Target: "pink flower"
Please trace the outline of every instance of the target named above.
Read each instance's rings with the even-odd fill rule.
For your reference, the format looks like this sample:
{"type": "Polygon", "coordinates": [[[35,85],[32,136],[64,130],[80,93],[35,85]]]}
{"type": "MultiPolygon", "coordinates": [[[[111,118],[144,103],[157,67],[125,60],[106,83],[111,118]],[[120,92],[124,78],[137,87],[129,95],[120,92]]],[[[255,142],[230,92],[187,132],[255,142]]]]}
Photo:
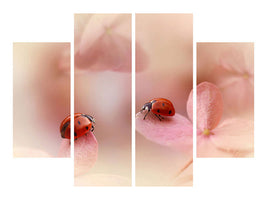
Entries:
{"type": "MultiPolygon", "coordinates": [[[[197,157],[242,157],[252,153],[254,148],[253,125],[253,121],[244,120],[240,118],[230,118],[220,122],[222,116],[223,110],[223,101],[222,96],[220,91],[214,84],[207,82],[203,82],[197,86],[197,157]]],[[[193,112],[192,109],[193,108],[192,99],[193,94],[192,90],[189,96],[189,100],[187,106],[189,117],[192,121],[193,112]]]]}
{"type": "MultiPolygon", "coordinates": [[[[132,33],[131,24],[131,14],[95,14],[91,16],[79,14],[75,16],[75,66],[80,69],[84,69],[98,70],[106,70],[126,72],[131,72],[131,31],[132,33]]],[[[136,51],[141,52],[141,55],[145,55],[142,48],[140,47],[139,43],[136,43],[136,51]]],[[[145,63],[146,56],[143,56],[141,62],[139,59],[137,63],[145,63]]]]}
{"type": "MultiPolygon", "coordinates": [[[[200,157],[241,157],[253,154],[254,144],[253,139],[253,122],[237,118],[230,118],[220,122],[223,112],[223,99],[220,91],[214,84],[207,82],[203,82],[197,86],[197,156],[200,157]]],[[[164,120],[160,121],[151,113],[147,116],[146,120],[143,120],[144,112],[137,113],[136,118],[136,130],[150,141],[176,149],[192,156],[192,134],[193,126],[192,122],[193,118],[193,89],[188,97],[187,106],[187,113],[190,120],[183,116],[177,113],[172,117],[164,117],[164,120]]],[[[184,166],[179,169],[178,176],[193,163],[192,157],[188,162],[184,162],[184,166]]]]}
{"type": "Polygon", "coordinates": [[[254,68],[253,47],[253,43],[246,43],[241,46],[242,48],[228,48],[222,52],[219,58],[219,62],[214,74],[214,81],[219,88],[222,92],[225,105],[225,109],[234,115],[243,113],[247,111],[253,111],[254,105],[254,68]],[[235,98],[232,97],[235,96],[235,98]]]}

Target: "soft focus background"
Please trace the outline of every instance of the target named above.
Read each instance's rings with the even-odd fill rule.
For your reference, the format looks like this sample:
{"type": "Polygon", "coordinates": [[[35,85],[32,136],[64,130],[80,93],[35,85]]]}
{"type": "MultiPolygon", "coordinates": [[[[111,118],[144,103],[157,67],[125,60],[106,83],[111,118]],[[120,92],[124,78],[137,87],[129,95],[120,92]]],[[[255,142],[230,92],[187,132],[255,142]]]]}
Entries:
{"type": "Polygon", "coordinates": [[[204,81],[208,81],[217,85],[222,93],[224,102],[224,108],[223,119],[231,117],[245,118],[254,121],[254,44],[248,42],[246,43],[197,43],[197,82],[198,84],[204,81]]]}
{"type": "MultiPolygon", "coordinates": [[[[114,54],[110,53],[114,44],[113,49],[122,44],[121,48],[125,47],[125,43],[121,42],[119,34],[131,33],[131,29],[122,33],[120,30],[118,35],[112,34],[116,31],[112,30],[114,17],[116,23],[125,27],[131,27],[131,17],[127,14],[116,15],[80,14],[75,14],[75,52],[79,52],[81,47],[85,48],[88,41],[93,37],[106,38],[104,44],[100,40],[90,49],[86,53],[90,56],[97,49],[101,49],[97,56],[89,59],[84,56],[82,57],[75,55],[75,83],[74,100],[75,112],[86,113],[94,117],[96,122],[94,131],[98,144],[98,160],[91,170],[88,169],[88,174],[82,175],[85,177],[89,174],[103,174],[100,179],[94,178],[96,182],[95,185],[100,184],[97,181],[103,182],[105,178],[114,177],[122,177],[131,180],[131,72],[131,68],[125,72],[125,70],[119,70],[113,71],[111,66],[105,65],[103,59],[98,60],[98,56],[105,55],[104,59],[111,60],[120,62],[120,55],[116,58],[114,54]],[[108,32],[94,31],[97,27],[107,23],[108,32]],[[92,23],[91,18],[102,18],[101,24],[96,23],[92,23]],[[84,35],[84,30],[91,30],[90,34],[84,35]],[[106,49],[101,47],[101,45],[108,46],[106,49]],[[94,70],[90,69],[94,65],[94,70]],[[93,61],[95,57],[97,61],[93,61]]],[[[79,180],[83,182],[83,185],[92,185],[89,178],[78,177],[77,176],[75,184],[80,185],[79,180]]],[[[126,49],[127,55],[131,59],[131,52],[126,49]]],[[[108,185],[117,184],[115,180],[106,184],[108,185]]],[[[131,34],[126,36],[131,42],[131,34]]]]}
{"type": "MultiPolygon", "coordinates": [[[[140,42],[147,56],[147,66],[141,72],[137,72],[136,77],[136,113],[140,111],[141,107],[152,98],[162,97],[171,100],[177,113],[187,117],[186,108],[186,103],[190,92],[192,88],[193,78],[193,14],[136,14],[136,40],[140,42]]],[[[142,135],[137,132],[136,135],[136,184],[140,186],[145,185],[149,186],[158,185],[170,185],[178,171],[188,160],[188,155],[175,151],[167,147],[161,146],[145,139],[142,135]]],[[[144,56],[137,51],[136,53],[137,67],[143,63],[139,60],[144,56]]],[[[178,180],[175,185],[193,184],[191,183],[183,183],[178,180]]],[[[189,169],[189,174],[192,174],[192,169],[189,169]]]]}
{"type": "Polygon", "coordinates": [[[62,139],[60,134],[59,127],[62,120],[69,114],[70,108],[70,75],[66,71],[62,71],[60,66],[70,65],[70,61],[69,57],[62,56],[66,53],[70,51],[70,43],[14,43],[13,48],[13,148],[15,157],[43,157],[45,153],[52,157],[57,156],[60,145],[62,139]]]}

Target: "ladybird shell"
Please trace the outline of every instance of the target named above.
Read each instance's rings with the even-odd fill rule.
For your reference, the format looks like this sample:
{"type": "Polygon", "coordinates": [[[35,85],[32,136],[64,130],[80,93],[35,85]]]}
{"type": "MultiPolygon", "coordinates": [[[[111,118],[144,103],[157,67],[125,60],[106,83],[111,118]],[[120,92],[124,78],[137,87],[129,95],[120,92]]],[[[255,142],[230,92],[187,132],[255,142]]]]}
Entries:
{"type": "Polygon", "coordinates": [[[173,105],[171,101],[167,99],[163,98],[155,98],[150,101],[152,104],[151,111],[156,114],[158,115],[167,116],[171,116],[175,115],[175,110],[173,105]]]}

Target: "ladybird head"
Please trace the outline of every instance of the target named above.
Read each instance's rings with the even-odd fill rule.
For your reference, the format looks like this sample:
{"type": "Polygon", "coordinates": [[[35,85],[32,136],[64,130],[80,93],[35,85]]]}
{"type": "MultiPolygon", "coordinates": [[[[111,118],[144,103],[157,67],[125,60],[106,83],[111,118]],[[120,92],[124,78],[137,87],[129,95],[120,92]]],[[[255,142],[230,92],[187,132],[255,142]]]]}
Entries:
{"type": "Polygon", "coordinates": [[[152,107],[152,103],[150,102],[146,103],[145,103],[141,109],[140,111],[146,110],[150,111],[152,107]]]}

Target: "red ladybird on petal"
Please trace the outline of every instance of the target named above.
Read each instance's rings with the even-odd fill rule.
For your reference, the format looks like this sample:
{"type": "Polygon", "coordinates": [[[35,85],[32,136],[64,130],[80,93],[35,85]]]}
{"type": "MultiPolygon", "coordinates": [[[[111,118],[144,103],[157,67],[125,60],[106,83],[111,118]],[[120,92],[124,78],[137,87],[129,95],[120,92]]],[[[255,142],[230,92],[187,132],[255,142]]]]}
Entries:
{"type": "MultiPolygon", "coordinates": [[[[92,132],[94,131],[94,127],[93,123],[95,123],[94,119],[92,116],[85,114],[79,113],[75,113],[74,116],[74,139],[76,139],[86,134],[90,131],[92,132]]],[[[70,120],[71,118],[69,114],[61,123],[60,127],[61,137],[63,138],[70,139],[70,120]]]]}
{"type": "Polygon", "coordinates": [[[144,104],[141,110],[141,111],[146,110],[147,110],[147,112],[144,117],[143,119],[145,120],[146,117],[150,111],[155,114],[155,115],[160,121],[164,118],[161,116],[171,116],[175,115],[175,110],[173,105],[171,101],[167,99],[163,98],[155,98],[144,104]]]}

